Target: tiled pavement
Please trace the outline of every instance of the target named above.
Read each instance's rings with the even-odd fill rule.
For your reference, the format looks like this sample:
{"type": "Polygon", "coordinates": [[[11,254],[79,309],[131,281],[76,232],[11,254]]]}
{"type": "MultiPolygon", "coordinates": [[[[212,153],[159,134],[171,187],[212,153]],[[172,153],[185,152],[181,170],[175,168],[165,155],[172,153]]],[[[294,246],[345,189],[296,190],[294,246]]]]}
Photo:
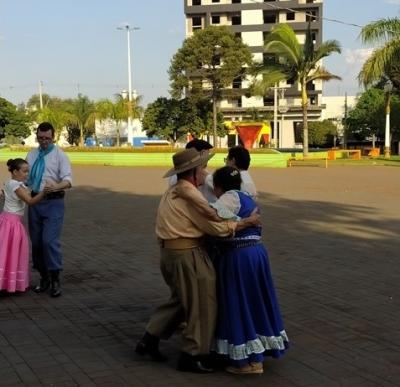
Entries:
{"type": "Polygon", "coordinates": [[[167,297],[167,291],[158,270],[158,251],[153,232],[155,210],[164,185],[160,178],[162,169],[97,168],[75,167],[76,188],[68,194],[63,248],[65,256],[64,295],[58,299],[32,293],[0,296],[0,386],[213,386],[227,384],[234,386],[314,387],[347,386],[351,387],[400,386],[400,240],[399,168],[294,168],[286,170],[256,170],[252,172],[261,193],[260,199],[265,225],[265,242],[269,249],[275,282],[292,347],[281,360],[267,360],[263,376],[238,377],[219,372],[212,375],[196,375],[175,371],[175,364],[179,347],[179,335],[161,345],[171,360],[165,364],[158,364],[136,358],[132,347],[142,333],[146,322],[153,309],[167,297]]]}

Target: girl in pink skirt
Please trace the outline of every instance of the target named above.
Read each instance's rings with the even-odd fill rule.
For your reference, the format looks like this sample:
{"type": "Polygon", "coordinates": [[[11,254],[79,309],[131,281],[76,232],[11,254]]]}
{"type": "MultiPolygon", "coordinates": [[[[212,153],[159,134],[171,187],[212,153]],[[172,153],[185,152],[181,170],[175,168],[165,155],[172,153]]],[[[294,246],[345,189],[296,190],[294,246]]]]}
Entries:
{"type": "Polygon", "coordinates": [[[7,163],[8,169],[11,174],[11,179],[4,184],[4,206],[3,211],[0,215],[0,290],[4,290],[8,292],[25,291],[29,286],[29,247],[27,233],[22,223],[22,218],[24,214],[25,204],[33,205],[40,201],[44,195],[44,191],[32,198],[24,183],[28,177],[29,169],[28,163],[22,159],[19,158],[15,159],[10,159],[7,163]]]}

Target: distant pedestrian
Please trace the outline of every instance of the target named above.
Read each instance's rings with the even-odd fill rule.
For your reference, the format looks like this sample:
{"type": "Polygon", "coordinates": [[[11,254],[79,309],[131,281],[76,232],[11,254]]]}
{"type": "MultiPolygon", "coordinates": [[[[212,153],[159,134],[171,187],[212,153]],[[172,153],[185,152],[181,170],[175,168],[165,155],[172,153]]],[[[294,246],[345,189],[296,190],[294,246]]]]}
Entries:
{"type": "Polygon", "coordinates": [[[45,179],[49,191],[41,202],[36,206],[29,208],[29,233],[31,238],[33,267],[39,271],[41,277],[40,282],[33,290],[38,293],[45,292],[51,285],[50,294],[53,298],[62,294],[59,276],[63,266],[60,240],[64,217],[64,203],[65,189],[70,188],[72,184],[72,174],[69,160],[65,153],[53,143],[55,134],[53,126],[47,122],[42,122],[37,129],[37,138],[39,147],[30,151],[27,156],[27,160],[31,168],[28,183],[32,190],[32,198],[43,191],[45,179]]]}
{"type": "Polygon", "coordinates": [[[25,204],[33,205],[39,202],[44,196],[44,191],[32,199],[24,183],[28,177],[29,169],[28,163],[22,159],[18,158],[8,160],[7,165],[12,178],[5,183],[3,192],[4,200],[4,206],[3,211],[0,215],[0,290],[4,290],[8,292],[24,292],[29,286],[29,245],[27,233],[22,222],[22,218],[24,214],[25,204]]]}

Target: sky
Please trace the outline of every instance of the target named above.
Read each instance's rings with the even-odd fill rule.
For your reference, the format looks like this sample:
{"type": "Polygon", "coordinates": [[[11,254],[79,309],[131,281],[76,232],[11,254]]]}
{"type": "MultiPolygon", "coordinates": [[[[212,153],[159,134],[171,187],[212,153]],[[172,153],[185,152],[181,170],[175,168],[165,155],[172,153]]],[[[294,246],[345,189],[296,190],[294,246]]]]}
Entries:
{"type": "MultiPolygon", "coordinates": [[[[14,103],[26,102],[31,95],[38,93],[40,80],[44,93],[64,98],[75,97],[79,92],[95,100],[102,98],[112,98],[114,94],[128,88],[127,49],[127,33],[116,29],[125,23],[141,29],[131,32],[131,44],[133,87],[141,97],[144,105],[161,96],[169,96],[168,66],[173,55],[180,48],[185,37],[185,24],[183,0],[0,0],[0,96],[14,103]]],[[[342,81],[332,81],[325,84],[324,95],[354,95],[360,91],[356,77],[361,66],[372,48],[363,46],[359,38],[360,28],[323,20],[323,40],[337,39],[342,47],[342,55],[335,54],[323,63],[333,73],[342,77],[342,81]]],[[[400,16],[400,0],[324,0],[323,17],[360,25],[382,18],[400,16]]]]}

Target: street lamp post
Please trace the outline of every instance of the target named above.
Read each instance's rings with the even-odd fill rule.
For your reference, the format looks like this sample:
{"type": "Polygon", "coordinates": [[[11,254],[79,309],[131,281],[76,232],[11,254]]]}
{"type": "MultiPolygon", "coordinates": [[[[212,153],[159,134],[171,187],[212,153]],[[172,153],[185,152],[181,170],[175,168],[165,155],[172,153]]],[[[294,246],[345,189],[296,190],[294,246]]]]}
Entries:
{"type": "Polygon", "coordinates": [[[129,110],[128,115],[128,144],[132,139],[133,135],[132,126],[132,83],[131,60],[130,37],[130,31],[139,30],[139,27],[131,27],[128,23],[120,27],[117,27],[118,30],[123,30],[127,32],[127,48],[128,70],[128,107],[129,110]]]}
{"type": "Polygon", "coordinates": [[[386,114],[385,135],[384,153],[384,157],[387,159],[391,158],[390,157],[391,150],[390,143],[390,102],[391,92],[393,88],[393,84],[389,79],[385,84],[384,89],[386,97],[386,106],[385,110],[386,114]]]}
{"type": "MultiPolygon", "coordinates": [[[[218,141],[217,128],[217,92],[215,80],[214,76],[213,74],[212,90],[212,94],[213,114],[213,144],[216,149],[218,145],[217,143],[218,141]]],[[[215,67],[219,64],[218,52],[221,47],[220,45],[216,44],[214,46],[214,50],[212,60],[212,67],[213,65],[212,71],[216,71],[215,67]]]]}
{"type": "Polygon", "coordinates": [[[282,148],[283,134],[284,114],[288,112],[289,109],[287,105],[287,101],[284,98],[284,96],[286,88],[284,87],[278,87],[280,88],[275,87],[275,89],[279,89],[279,94],[280,92],[279,99],[279,103],[277,109],[281,115],[281,120],[279,132],[278,132],[277,128],[275,134],[277,137],[277,148],[282,148]]]}

